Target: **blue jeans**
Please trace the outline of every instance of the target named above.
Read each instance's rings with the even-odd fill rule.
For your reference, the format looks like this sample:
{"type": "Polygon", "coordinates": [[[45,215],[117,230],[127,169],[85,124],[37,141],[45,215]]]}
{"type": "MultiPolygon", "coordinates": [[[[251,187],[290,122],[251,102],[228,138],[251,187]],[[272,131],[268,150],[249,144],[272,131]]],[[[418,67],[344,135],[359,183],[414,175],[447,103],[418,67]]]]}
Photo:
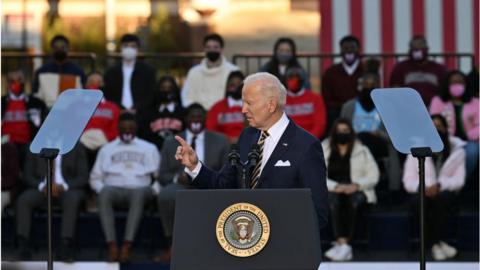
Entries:
{"type": "Polygon", "coordinates": [[[479,143],[475,141],[467,141],[467,143],[464,147],[466,154],[466,176],[468,177],[472,175],[478,163],[479,153],[479,143]]]}

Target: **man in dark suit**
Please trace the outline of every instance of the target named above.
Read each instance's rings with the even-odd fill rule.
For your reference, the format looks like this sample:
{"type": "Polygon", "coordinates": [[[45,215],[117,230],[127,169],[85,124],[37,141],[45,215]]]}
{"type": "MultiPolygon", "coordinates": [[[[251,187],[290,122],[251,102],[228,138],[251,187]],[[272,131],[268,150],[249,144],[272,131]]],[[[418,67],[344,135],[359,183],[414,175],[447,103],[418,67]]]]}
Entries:
{"type": "MultiPolygon", "coordinates": [[[[85,189],[88,183],[88,170],[87,159],[85,150],[81,144],[77,144],[73,150],[64,156],[58,156],[54,163],[54,170],[52,182],[52,190],[53,202],[59,204],[62,210],[61,232],[62,244],[59,254],[59,260],[71,261],[74,260],[73,238],[74,236],[78,212],[81,205],[85,198],[85,189]]],[[[20,259],[29,259],[31,253],[29,243],[31,224],[31,218],[33,210],[41,207],[46,204],[46,164],[43,159],[29,152],[26,158],[24,170],[24,180],[27,188],[19,197],[16,204],[16,231],[18,239],[20,259]]]]}
{"type": "MultiPolygon", "coordinates": [[[[199,103],[193,103],[186,110],[185,122],[187,129],[178,135],[188,142],[197,151],[198,157],[206,166],[215,170],[220,170],[227,158],[228,152],[230,148],[227,137],[219,133],[205,130],[206,111],[199,103]]],[[[160,167],[159,180],[162,187],[158,199],[158,208],[164,231],[164,235],[168,240],[170,246],[173,230],[175,203],[175,196],[177,191],[189,188],[192,188],[187,175],[184,171],[185,167],[174,159],[175,153],[179,143],[172,137],[165,141],[161,154],[162,158],[160,167]]],[[[155,258],[155,260],[167,262],[170,258],[170,248],[164,254],[155,258]]]]}
{"type": "Polygon", "coordinates": [[[120,39],[121,47],[122,63],[108,69],[105,74],[105,83],[104,94],[106,99],[115,103],[125,109],[137,110],[150,106],[153,100],[153,96],[155,84],[155,72],[153,68],[148,65],[137,60],[137,56],[140,45],[140,40],[137,35],[130,34],[126,34],[120,39]]]}
{"type": "MultiPolygon", "coordinates": [[[[250,188],[310,188],[312,193],[312,199],[319,218],[319,224],[322,228],[327,222],[328,210],[328,194],[326,184],[326,171],[321,142],[289,119],[284,112],[284,108],[286,100],[286,89],[275,76],[267,73],[257,73],[249,76],[245,79],[242,94],[243,105],[242,110],[250,126],[243,131],[238,141],[241,160],[246,161],[249,152],[254,144],[258,143],[260,147],[260,160],[250,176],[250,188]]],[[[201,188],[237,188],[236,171],[230,164],[226,164],[219,172],[214,171],[198,158],[197,153],[183,138],[176,136],[176,140],[181,144],[177,149],[174,157],[186,167],[185,171],[192,179],[192,185],[201,188]]]]}

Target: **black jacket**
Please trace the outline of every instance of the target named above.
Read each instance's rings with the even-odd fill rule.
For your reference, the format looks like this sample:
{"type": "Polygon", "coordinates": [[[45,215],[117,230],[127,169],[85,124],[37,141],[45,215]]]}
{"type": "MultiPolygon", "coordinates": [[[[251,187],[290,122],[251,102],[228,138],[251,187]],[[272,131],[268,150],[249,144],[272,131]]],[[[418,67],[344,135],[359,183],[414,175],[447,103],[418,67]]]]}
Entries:
{"type": "MultiPolygon", "coordinates": [[[[26,105],[30,130],[33,138],[39,130],[41,124],[45,118],[48,113],[47,108],[44,102],[37,98],[32,95],[28,95],[26,98],[27,103],[26,105]],[[40,116],[40,124],[36,125],[33,119],[36,115],[40,116]]],[[[3,120],[7,108],[10,99],[8,94],[3,96],[1,102],[1,116],[3,120]]]]}
{"type": "MultiPolygon", "coordinates": [[[[155,84],[155,72],[153,68],[148,65],[137,60],[135,64],[130,84],[132,93],[133,105],[135,109],[140,110],[143,108],[149,108],[153,101],[153,95],[155,84]]],[[[105,83],[104,94],[106,99],[115,103],[123,108],[121,103],[123,87],[123,78],[122,63],[112,67],[107,70],[104,77],[105,83]]]]}

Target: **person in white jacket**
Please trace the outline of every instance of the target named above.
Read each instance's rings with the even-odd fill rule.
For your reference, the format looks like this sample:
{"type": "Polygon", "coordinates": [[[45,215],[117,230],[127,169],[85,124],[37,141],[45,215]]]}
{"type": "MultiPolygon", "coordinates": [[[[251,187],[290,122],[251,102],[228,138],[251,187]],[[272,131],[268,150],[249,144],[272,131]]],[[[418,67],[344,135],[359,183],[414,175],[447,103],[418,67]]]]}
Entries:
{"type": "Polygon", "coordinates": [[[187,74],[181,93],[182,100],[182,104],[186,107],[193,103],[200,103],[205,109],[209,110],[215,103],[224,98],[227,79],[231,72],[239,69],[238,67],[231,63],[223,56],[224,40],[219,34],[210,34],[205,36],[203,41],[205,56],[201,63],[191,68],[187,74]]]}
{"type": "Polygon", "coordinates": [[[103,146],[100,150],[90,176],[90,186],[98,195],[98,206],[100,219],[107,243],[108,249],[107,261],[118,261],[124,262],[129,260],[130,248],[142,217],[144,205],[153,198],[153,194],[158,194],[160,188],[158,182],[153,180],[158,171],[160,160],[160,155],[155,145],[135,137],[137,126],[134,115],[129,112],[124,112],[119,117],[118,127],[119,137],[113,141],[103,146]],[[117,247],[114,218],[114,207],[126,206],[128,210],[124,240],[120,252],[117,247]]]}
{"type": "Polygon", "coordinates": [[[336,241],[333,243],[333,247],[326,252],[325,256],[330,259],[336,261],[342,261],[351,260],[353,256],[352,248],[349,243],[353,236],[355,226],[356,214],[361,207],[368,203],[376,203],[375,187],[379,179],[379,170],[376,162],[373,156],[367,147],[357,140],[350,120],[343,118],[339,118],[334,123],[329,137],[322,144],[327,170],[327,187],[329,191],[329,200],[334,233],[336,241]]]}
{"type": "MultiPolygon", "coordinates": [[[[463,147],[466,143],[457,137],[449,136],[447,121],[441,114],[432,115],[432,119],[437,130],[444,144],[444,148],[442,152],[433,154],[433,157],[427,157],[425,161],[425,193],[426,197],[425,206],[425,210],[427,215],[426,222],[426,234],[427,240],[432,246],[431,250],[432,256],[435,260],[445,260],[453,257],[457,254],[457,250],[448,244],[442,238],[446,225],[447,227],[448,210],[454,201],[457,192],[464,186],[466,173],[465,166],[465,151],[463,147]]],[[[419,180],[418,160],[411,155],[408,155],[405,162],[404,167],[403,184],[405,189],[408,193],[415,194],[412,199],[412,210],[417,212],[419,208],[418,200],[419,180]]]]}

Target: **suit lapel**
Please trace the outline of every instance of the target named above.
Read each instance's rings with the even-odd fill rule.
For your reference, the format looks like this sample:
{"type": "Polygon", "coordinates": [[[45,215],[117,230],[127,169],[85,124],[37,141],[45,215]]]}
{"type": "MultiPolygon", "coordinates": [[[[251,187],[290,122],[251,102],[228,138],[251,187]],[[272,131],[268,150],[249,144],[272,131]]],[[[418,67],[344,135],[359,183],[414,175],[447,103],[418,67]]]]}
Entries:
{"type": "Polygon", "coordinates": [[[289,123],[285,131],[282,135],[275,148],[268,160],[260,175],[259,184],[264,181],[263,180],[270,172],[274,166],[275,163],[282,158],[292,144],[295,133],[295,125],[291,119],[290,119],[289,123]]]}
{"type": "Polygon", "coordinates": [[[215,145],[210,142],[211,138],[209,132],[205,131],[204,136],[204,163],[208,165],[206,166],[211,166],[212,163],[213,165],[213,161],[211,159],[214,155],[208,154],[212,152],[212,149],[208,149],[208,146],[212,146],[215,145]]]}

